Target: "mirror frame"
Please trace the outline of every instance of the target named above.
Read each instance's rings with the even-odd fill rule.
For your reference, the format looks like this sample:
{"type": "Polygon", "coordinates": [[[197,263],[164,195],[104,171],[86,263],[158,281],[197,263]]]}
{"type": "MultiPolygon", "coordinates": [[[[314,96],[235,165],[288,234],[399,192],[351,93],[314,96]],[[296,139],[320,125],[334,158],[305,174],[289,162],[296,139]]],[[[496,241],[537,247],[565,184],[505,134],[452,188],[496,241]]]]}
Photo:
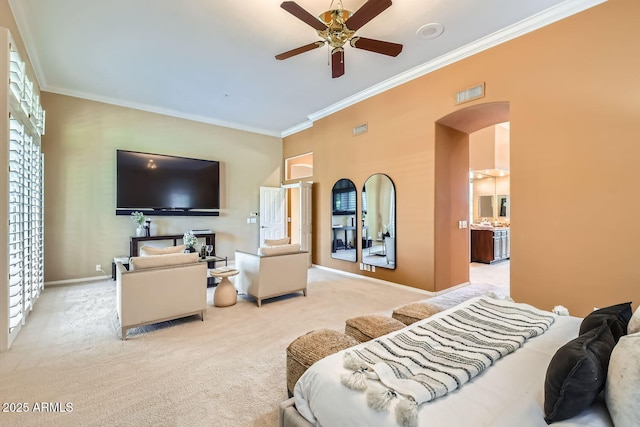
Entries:
{"type": "Polygon", "coordinates": [[[358,203],[357,188],[351,179],[343,178],[336,181],[331,191],[331,258],[351,262],[357,262],[358,255],[357,246],[358,235],[356,224],[356,217],[358,209],[358,203]],[[352,190],[354,194],[354,203],[353,210],[350,210],[351,206],[347,206],[347,209],[336,209],[336,194],[346,193],[350,193],[352,190]],[[345,251],[343,256],[339,256],[341,248],[345,251]],[[339,241],[344,242],[341,247],[337,246],[339,241]],[[338,187],[341,186],[345,186],[344,190],[338,187]],[[351,233],[351,239],[348,238],[351,233]]]}
{"type": "MultiPolygon", "coordinates": [[[[381,268],[392,269],[396,269],[396,251],[397,247],[396,240],[396,193],[394,181],[387,174],[377,173],[368,177],[362,188],[361,215],[362,226],[361,227],[361,258],[363,264],[369,265],[381,268]],[[386,201],[388,213],[386,222],[381,212],[372,212],[372,206],[368,203],[367,184],[373,186],[375,179],[384,179],[389,188],[389,194],[386,201]],[[370,237],[368,217],[374,216],[380,223],[372,225],[377,228],[376,235],[370,237]],[[372,255],[372,250],[376,251],[372,255]]],[[[378,187],[378,203],[386,200],[381,195],[381,189],[378,187]]],[[[372,194],[373,188],[370,188],[368,195],[372,194]]]]}

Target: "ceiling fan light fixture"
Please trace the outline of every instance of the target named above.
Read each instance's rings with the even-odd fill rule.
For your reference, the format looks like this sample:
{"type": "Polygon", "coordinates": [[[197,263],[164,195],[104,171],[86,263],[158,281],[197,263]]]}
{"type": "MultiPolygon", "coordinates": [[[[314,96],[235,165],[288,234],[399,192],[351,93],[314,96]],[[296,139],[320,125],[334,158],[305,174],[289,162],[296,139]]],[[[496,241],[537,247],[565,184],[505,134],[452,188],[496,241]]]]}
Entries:
{"type": "Polygon", "coordinates": [[[341,47],[354,36],[355,31],[351,31],[346,27],[345,22],[352,16],[353,12],[343,9],[335,9],[326,11],[319,15],[319,19],[326,24],[327,28],[323,30],[318,30],[317,32],[320,38],[326,40],[329,45],[333,47],[341,47]]]}
{"type": "Polygon", "coordinates": [[[438,37],[444,32],[444,28],[442,24],[436,23],[431,23],[421,26],[416,32],[417,36],[422,39],[433,39],[438,37]]]}
{"type": "Polygon", "coordinates": [[[341,0],[338,0],[337,8],[333,8],[334,0],[332,0],[329,9],[317,16],[313,16],[294,1],[284,1],[280,7],[303,22],[315,29],[318,35],[322,40],[299,47],[275,56],[275,60],[282,60],[318,48],[326,43],[329,47],[332,70],[332,79],[344,75],[344,51],[343,47],[347,42],[354,48],[395,57],[402,51],[402,44],[395,43],[361,37],[355,37],[355,32],[392,5],[392,0],[369,0],[356,11],[352,12],[343,8],[341,0]]]}

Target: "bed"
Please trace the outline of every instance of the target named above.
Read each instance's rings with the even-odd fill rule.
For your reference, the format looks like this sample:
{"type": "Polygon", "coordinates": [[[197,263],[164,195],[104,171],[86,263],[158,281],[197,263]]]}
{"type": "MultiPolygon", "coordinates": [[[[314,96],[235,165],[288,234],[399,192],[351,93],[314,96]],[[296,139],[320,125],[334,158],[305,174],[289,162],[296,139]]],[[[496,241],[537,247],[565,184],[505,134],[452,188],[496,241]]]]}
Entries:
{"type": "MultiPolygon", "coordinates": [[[[544,386],[547,367],[555,352],[567,342],[577,337],[582,318],[556,315],[546,332],[530,338],[519,348],[501,358],[464,384],[443,396],[418,405],[417,426],[547,426],[544,417],[544,386]]],[[[352,372],[344,367],[345,352],[352,353],[371,344],[363,343],[356,346],[329,356],[317,362],[304,373],[296,384],[293,397],[288,404],[281,405],[281,426],[321,426],[325,427],[354,426],[399,426],[394,413],[394,405],[399,405],[400,399],[391,399],[388,410],[376,411],[368,406],[366,393],[346,387],[340,378],[352,372]]],[[[559,426],[613,426],[603,399],[598,398],[589,408],[571,419],[554,423],[559,426]]],[[[481,298],[475,298],[384,337],[392,337],[418,325],[447,316],[454,311],[475,304],[481,298]]]]}

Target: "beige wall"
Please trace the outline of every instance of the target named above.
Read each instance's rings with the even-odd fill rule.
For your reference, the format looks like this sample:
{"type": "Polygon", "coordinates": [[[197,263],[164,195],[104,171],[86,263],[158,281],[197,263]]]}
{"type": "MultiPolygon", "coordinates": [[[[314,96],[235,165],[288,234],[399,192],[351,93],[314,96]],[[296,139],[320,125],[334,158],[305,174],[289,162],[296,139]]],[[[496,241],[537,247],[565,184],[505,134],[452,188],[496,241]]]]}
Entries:
{"type": "Polygon", "coordinates": [[[129,254],[129,236],[135,233],[135,225],[128,216],[115,216],[115,149],[121,149],[215,160],[221,161],[221,215],[217,217],[150,217],[152,234],[181,234],[190,229],[212,228],[216,234],[216,251],[218,255],[233,258],[235,249],[253,251],[258,247],[258,224],[246,224],[250,211],[259,211],[259,186],[279,186],[281,179],[282,139],[70,97],[44,92],[42,98],[47,114],[47,130],[42,142],[45,159],[45,282],[96,276],[95,265],[100,264],[109,275],[113,256],[129,254]]]}
{"type": "MultiPolygon", "coordinates": [[[[582,316],[594,307],[633,299],[636,306],[639,300],[640,222],[636,219],[640,204],[634,172],[640,159],[640,86],[636,84],[640,69],[640,55],[634,55],[640,35],[640,2],[633,0],[611,0],[601,5],[431,73],[317,121],[314,126],[284,139],[285,156],[314,151],[314,263],[428,290],[442,288],[434,280],[437,267],[434,239],[436,219],[436,152],[436,120],[468,106],[507,101],[509,105],[511,165],[511,285],[514,298],[548,309],[559,303],[582,316]],[[336,179],[351,178],[359,189],[370,173],[386,173],[395,181],[397,193],[397,270],[358,271],[357,265],[330,258],[330,191],[336,179]],[[453,94],[480,81],[486,82],[486,97],[457,107],[453,103],[453,94]],[[369,132],[353,138],[352,128],[367,121],[369,132]],[[540,202],[554,206],[553,210],[539,210],[540,202]],[[594,210],[594,206],[611,206],[609,211],[594,210]]],[[[469,256],[458,251],[457,257],[469,256]]]]}

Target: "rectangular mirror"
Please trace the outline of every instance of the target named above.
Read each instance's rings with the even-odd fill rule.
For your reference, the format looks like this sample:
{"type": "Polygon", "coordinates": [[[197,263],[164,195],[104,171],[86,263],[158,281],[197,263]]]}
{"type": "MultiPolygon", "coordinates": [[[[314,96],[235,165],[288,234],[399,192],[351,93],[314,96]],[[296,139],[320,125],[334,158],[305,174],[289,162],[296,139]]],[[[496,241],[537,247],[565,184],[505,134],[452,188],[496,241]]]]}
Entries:
{"type": "Polygon", "coordinates": [[[479,216],[482,218],[486,218],[493,219],[494,215],[493,206],[493,196],[488,195],[486,196],[478,196],[478,202],[479,216]]]}

